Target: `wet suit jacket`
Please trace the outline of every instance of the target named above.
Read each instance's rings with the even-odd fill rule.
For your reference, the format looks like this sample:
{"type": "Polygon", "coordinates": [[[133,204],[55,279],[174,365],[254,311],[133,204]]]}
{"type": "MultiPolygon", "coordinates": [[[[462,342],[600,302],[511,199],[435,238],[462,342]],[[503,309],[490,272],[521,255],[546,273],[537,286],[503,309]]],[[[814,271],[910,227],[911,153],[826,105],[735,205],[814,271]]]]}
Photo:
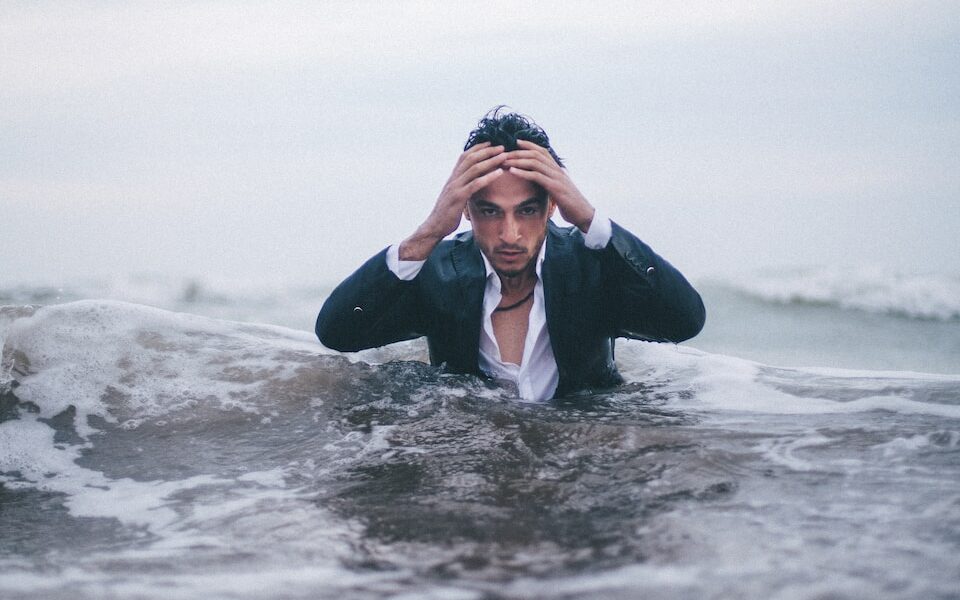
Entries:
{"type": "MultiPolygon", "coordinates": [[[[582,390],[609,387],[623,382],[614,362],[614,338],[621,337],[652,341],[679,342],[692,337],[701,330],[706,316],[701,298],[680,272],[628,231],[613,222],[610,242],[600,251],[584,247],[582,233],[575,227],[561,228],[548,221],[545,256],[542,268],[547,328],[560,375],[555,397],[582,390]]],[[[431,364],[444,367],[448,372],[482,375],[478,365],[480,331],[486,275],[483,259],[470,231],[438,244],[417,276],[411,281],[400,280],[387,266],[385,249],[370,259],[334,290],[322,307],[316,323],[316,333],[322,344],[337,351],[357,351],[423,336],[427,336],[431,364]]]]}

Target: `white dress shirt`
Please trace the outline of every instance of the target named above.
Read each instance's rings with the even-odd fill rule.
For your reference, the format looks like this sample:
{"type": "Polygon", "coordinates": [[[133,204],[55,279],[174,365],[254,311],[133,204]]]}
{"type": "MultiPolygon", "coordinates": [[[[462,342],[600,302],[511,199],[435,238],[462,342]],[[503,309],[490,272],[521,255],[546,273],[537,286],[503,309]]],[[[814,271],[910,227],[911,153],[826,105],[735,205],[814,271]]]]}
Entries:
{"type": "Polygon", "coordinates": [[[516,385],[519,398],[531,401],[545,401],[552,397],[560,378],[546,324],[545,305],[541,272],[546,243],[541,246],[535,265],[537,279],[534,290],[533,301],[528,318],[528,326],[520,365],[502,361],[498,343],[493,330],[492,314],[502,300],[501,281],[485,255],[481,252],[486,271],[486,283],[483,302],[482,324],[479,343],[479,367],[490,377],[516,385]]]}
{"type": "MultiPolygon", "coordinates": [[[[516,386],[519,397],[526,401],[541,402],[551,399],[559,382],[559,373],[552,349],[546,321],[545,304],[541,270],[546,248],[546,242],[541,246],[535,265],[537,280],[535,285],[522,358],[520,365],[502,361],[499,347],[493,330],[492,315],[502,298],[500,280],[486,256],[481,252],[486,272],[486,282],[483,304],[482,324],[479,342],[479,368],[492,378],[508,382],[516,386]]],[[[612,235],[611,221],[597,211],[584,238],[584,243],[588,248],[598,250],[606,247],[612,235]]],[[[388,249],[386,257],[388,268],[402,280],[411,280],[415,278],[426,261],[399,261],[399,245],[393,245],[388,249]]]]}

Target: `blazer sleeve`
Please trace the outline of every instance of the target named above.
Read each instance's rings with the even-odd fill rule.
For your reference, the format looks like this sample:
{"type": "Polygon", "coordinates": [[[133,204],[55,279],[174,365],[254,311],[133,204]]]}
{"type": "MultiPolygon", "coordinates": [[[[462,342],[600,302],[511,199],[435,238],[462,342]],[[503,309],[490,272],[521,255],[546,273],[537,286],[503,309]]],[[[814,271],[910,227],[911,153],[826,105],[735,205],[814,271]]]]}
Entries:
{"type": "Polygon", "coordinates": [[[611,240],[603,250],[603,277],[609,303],[606,312],[615,336],[662,342],[679,342],[693,337],[701,331],[705,321],[705,309],[700,295],[678,270],[630,232],[613,222],[611,240]]]}
{"type": "Polygon", "coordinates": [[[426,333],[421,328],[422,318],[416,281],[401,281],[387,266],[385,249],[369,260],[335,289],[323,304],[316,322],[316,334],[323,345],[336,351],[351,352],[382,346],[396,342],[420,337],[426,333]]]}

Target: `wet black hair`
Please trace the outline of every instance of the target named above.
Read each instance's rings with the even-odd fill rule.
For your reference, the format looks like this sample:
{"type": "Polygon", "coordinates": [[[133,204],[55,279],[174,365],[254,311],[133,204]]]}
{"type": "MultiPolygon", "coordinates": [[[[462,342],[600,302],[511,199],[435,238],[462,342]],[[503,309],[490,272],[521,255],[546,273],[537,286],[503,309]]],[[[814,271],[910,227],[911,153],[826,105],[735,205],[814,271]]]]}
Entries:
{"type": "Polygon", "coordinates": [[[505,105],[500,105],[489,111],[478,123],[477,127],[470,133],[464,148],[466,150],[480,143],[489,142],[494,145],[503,145],[508,152],[517,149],[517,140],[526,140],[534,143],[546,149],[559,166],[564,167],[563,163],[552,147],[545,131],[530,118],[518,113],[505,111],[505,105]]]}

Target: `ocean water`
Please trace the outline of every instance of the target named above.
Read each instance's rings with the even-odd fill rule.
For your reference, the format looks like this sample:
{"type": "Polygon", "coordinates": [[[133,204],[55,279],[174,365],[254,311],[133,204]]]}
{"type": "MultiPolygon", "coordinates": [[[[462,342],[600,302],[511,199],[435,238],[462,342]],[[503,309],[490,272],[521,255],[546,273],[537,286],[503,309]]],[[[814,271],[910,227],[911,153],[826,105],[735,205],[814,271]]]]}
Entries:
{"type": "Polygon", "coordinates": [[[881,272],[821,270],[768,273],[735,280],[698,282],[708,308],[708,325],[702,335],[680,346],[618,341],[617,360],[629,383],[616,390],[542,405],[519,402],[507,390],[470,377],[445,375],[425,364],[425,344],[412,342],[344,357],[321,348],[309,330],[328,287],[205,281],[145,276],[47,286],[0,287],[0,597],[5,598],[731,598],[957,598],[960,594],[960,280],[951,276],[893,277],[881,272]]]}

